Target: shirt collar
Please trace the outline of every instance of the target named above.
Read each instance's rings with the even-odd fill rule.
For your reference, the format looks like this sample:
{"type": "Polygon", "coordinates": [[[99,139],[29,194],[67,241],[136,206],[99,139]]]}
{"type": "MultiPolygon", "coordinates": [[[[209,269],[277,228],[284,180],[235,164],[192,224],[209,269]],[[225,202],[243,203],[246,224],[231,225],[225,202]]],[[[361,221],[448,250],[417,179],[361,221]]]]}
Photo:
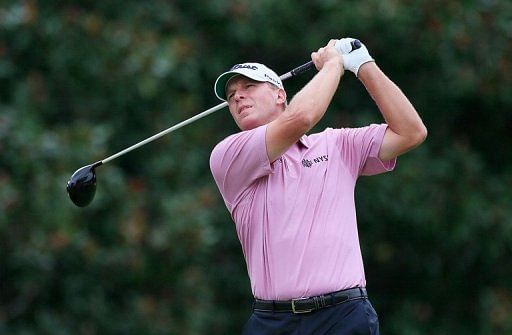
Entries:
{"type": "Polygon", "coordinates": [[[303,135],[299,140],[299,142],[307,148],[311,147],[310,146],[309,140],[307,136],[308,135],[303,135]]]}

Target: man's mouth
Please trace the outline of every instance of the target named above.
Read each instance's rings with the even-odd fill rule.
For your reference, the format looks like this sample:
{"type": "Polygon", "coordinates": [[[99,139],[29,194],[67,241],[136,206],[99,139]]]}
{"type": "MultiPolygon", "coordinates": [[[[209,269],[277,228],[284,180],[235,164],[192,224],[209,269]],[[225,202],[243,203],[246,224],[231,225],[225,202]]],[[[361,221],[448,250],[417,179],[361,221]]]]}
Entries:
{"type": "Polygon", "coordinates": [[[238,111],[239,115],[242,114],[243,111],[247,109],[253,107],[248,105],[246,106],[241,106],[238,111]]]}

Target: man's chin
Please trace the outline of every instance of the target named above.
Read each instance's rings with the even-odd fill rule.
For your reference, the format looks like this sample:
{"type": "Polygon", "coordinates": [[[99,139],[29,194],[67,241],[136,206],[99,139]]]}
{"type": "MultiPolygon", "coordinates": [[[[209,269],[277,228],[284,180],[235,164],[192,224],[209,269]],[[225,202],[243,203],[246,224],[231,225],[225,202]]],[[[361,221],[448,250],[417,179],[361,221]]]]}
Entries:
{"type": "Polygon", "coordinates": [[[244,131],[254,129],[260,126],[261,124],[256,121],[257,120],[244,119],[239,122],[239,127],[244,131]]]}

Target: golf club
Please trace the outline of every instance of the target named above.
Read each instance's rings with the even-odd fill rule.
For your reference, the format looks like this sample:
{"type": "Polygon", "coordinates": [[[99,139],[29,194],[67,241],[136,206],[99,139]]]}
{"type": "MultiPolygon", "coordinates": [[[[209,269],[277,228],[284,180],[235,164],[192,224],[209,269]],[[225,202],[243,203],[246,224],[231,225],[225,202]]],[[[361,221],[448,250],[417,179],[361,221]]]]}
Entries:
{"type": "MultiPolygon", "coordinates": [[[[227,102],[222,103],[181,122],[152,136],[121,151],[95,163],[82,167],[74,172],[67,184],[67,193],[74,204],[79,207],[85,207],[93,200],[96,190],[96,176],[95,169],[100,166],[131,151],[157,139],[171,132],[189,124],[206,116],[227,106],[227,102]]],[[[297,67],[290,71],[280,76],[280,80],[285,80],[299,75],[315,67],[313,61],[309,62],[297,67]]],[[[351,43],[351,51],[360,48],[361,44],[359,40],[353,40],[351,43]]]]}

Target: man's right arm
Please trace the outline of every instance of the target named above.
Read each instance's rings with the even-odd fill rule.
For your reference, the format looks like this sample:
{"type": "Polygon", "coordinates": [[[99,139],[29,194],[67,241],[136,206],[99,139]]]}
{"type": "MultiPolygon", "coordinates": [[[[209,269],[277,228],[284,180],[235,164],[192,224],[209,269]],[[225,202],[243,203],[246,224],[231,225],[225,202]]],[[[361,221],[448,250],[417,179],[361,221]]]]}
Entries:
{"type": "Polygon", "coordinates": [[[268,124],[266,135],[267,154],[270,162],[274,161],[282,155],[289,147],[295,143],[321,119],[325,113],[335,93],[344,72],[342,58],[339,52],[334,47],[336,40],[331,40],[327,46],[318,50],[318,52],[312,53],[312,59],[316,67],[319,71],[308,84],[303,87],[293,98],[287,107],[279,117],[268,124]]]}

